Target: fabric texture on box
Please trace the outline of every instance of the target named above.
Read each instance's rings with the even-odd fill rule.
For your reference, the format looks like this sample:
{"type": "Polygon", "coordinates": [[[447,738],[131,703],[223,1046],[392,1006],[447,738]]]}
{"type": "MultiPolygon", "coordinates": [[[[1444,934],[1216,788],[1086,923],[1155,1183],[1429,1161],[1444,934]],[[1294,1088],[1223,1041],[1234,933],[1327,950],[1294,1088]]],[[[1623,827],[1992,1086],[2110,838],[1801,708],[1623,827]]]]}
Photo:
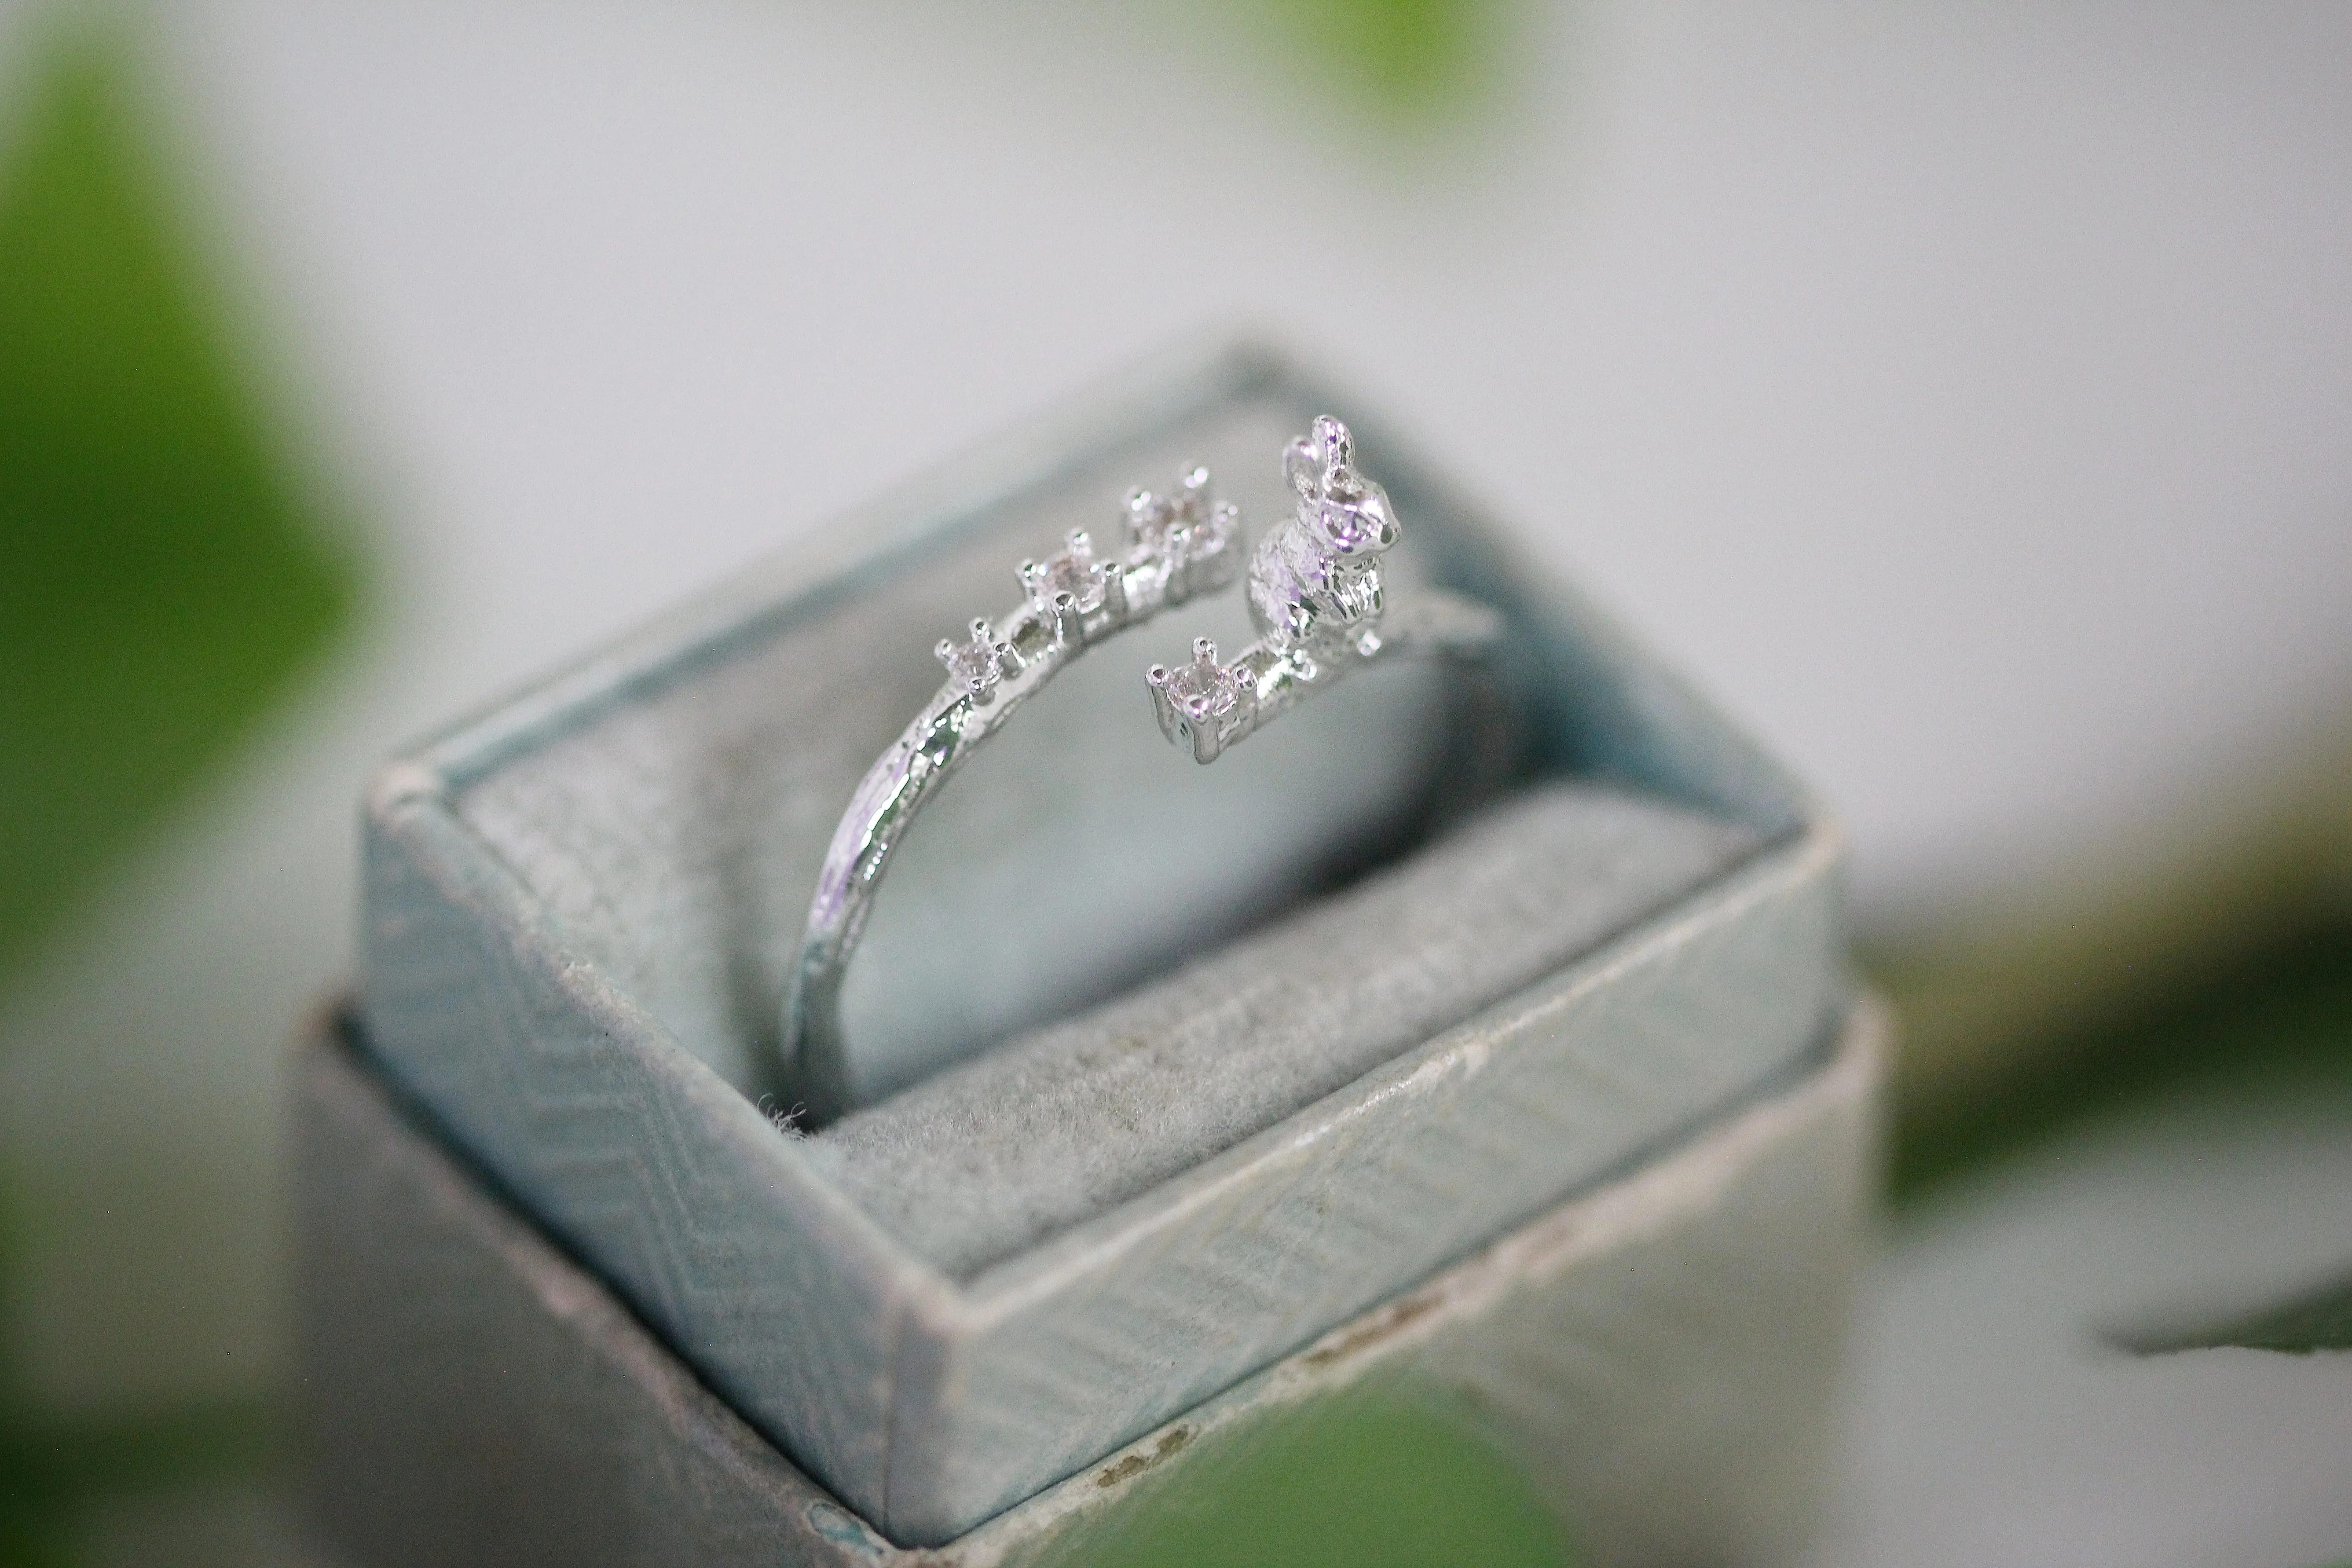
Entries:
{"type": "Polygon", "coordinates": [[[1761,846],[1754,829],[1650,797],[1589,784],[1556,784],[1513,795],[1411,858],[1118,1001],[1009,1044],[829,1127],[804,1144],[811,1163],[919,1257],[963,1278],[1158,1184],[1526,985],[1727,870],[1761,846]]]}
{"type": "MultiPolygon", "coordinates": [[[[1523,1487],[1557,1514],[1580,1563],[1594,1567],[1801,1561],[1834,1451],[1837,1365],[1872,1197],[1885,1021],[1865,1007],[1820,1068],[1635,1171],[1561,1205],[944,1547],[902,1552],[749,1426],[610,1293],[400,1108],[361,1055],[330,1026],[301,1044],[294,1065],[298,1455],[306,1520],[354,1568],[502,1568],[542,1561],[576,1568],[678,1568],[685,1563],[759,1563],[779,1568],[1109,1568],[1230,1561],[1340,1511],[1360,1529],[1397,1526],[1423,1561],[1475,1562],[1444,1526],[1482,1500],[1395,1486],[1378,1452],[1334,1455],[1316,1435],[1360,1431],[1363,1415],[1410,1411],[1478,1440],[1501,1488],[1523,1487]]],[[[1316,1536],[1302,1555],[1318,1563],[1357,1561],[1316,1536]]],[[[1428,1453],[1414,1440],[1398,1458],[1418,1471],[1428,1453]]]]}

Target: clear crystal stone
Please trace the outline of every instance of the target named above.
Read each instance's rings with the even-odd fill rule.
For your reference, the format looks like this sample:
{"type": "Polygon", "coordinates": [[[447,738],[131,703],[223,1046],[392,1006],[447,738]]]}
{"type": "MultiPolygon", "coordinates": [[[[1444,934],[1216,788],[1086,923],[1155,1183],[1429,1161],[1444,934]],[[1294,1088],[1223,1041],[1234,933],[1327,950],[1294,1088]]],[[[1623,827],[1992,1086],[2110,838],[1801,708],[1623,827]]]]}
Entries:
{"type": "Polygon", "coordinates": [[[1019,573],[1034,605],[1042,612],[1053,614],[1065,597],[1080,616],[1092,615],[1105,605],[1110,586],[1109,569],[1096,560],[1089,535],[1082,529],[1067,534],[1065,551],[1043,563],[1023,563],[1019,573]]]}
{"type": "Polygon", "coordinates": [[[1189,558],[1197,561],[1208,559],[1223,552],[1232,541],[1238,514],[1237,509],[1230,504],[1211,508],[1201,522],[1194,527],[1186,542],[1186,552],[1189,558]]]}
{"type": "Polygon", "coordinates": [[[1130,495],[1127,509],[1127,521],[1131,546],[1139,556],[1156,559],[1167,554],[1170,531],[1174,523],[1173,511],[1167,498],[1139,489],[1130,495]]]}
{"type": "Polygon", "coordinates": [[[1001,650],[985,632],[976,630],[973,637],[962,643],[942,643],[939,657],[952,681],[969,692],[980,695],[998,685],[1004,668],[1001,650]]]}
{"type": "Polygon", "coordinates": [[[1176,489],[1166,498],[1164,503],[1170,524],[1175,527],[1192,527],[1207,521],[1212,508],[1209,473],[1206,468],[1196,465],[1188,468],[1180,478],[1176,489]]]}
{"type": "Polygon", "coordinates": [[[1090,613],[1100,607],[1105,598],[1107,587],[1105,573],[1087,557],[1083,560],[1074,552],[1057,555],[1045,563],[1038,582],[1048,605],[1066,594],[1080,613],[1090,613]]]}
{"type": "Polygon", "coordinates": [[[1213,662],[1196,660],[1175,668],[1169,673],[1164,689],[1171,704],[1193,720],[1226,717],[1234,710],[1239,698],[1236,684],[1228,672],[1213,662]]]}
{"type": "Polygon", "coordinates": [[[1131,546],[1146,558],[1164,559],[1180,550],[1195,557],[1202,552],[1197,542],[1185,537],[1217,525],[1217,516],[1223,510],[1213,504],[1209,470],[1194,464],[1180,474],[1175,487],[1165,494],[1139,489],[1130,494],[1127,506],[1127,521],[1131,546]]]}

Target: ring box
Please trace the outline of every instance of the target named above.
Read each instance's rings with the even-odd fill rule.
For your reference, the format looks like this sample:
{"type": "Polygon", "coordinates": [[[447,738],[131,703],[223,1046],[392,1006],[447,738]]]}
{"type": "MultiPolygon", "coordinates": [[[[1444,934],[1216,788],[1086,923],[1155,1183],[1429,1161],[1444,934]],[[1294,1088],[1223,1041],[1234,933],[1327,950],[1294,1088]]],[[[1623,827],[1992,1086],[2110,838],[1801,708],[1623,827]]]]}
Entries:
{"type": "Polygon", "coordinates": [[[360,1039],[400,1094],[598,1276],[740,1415],[890,1542],[931,1546],[968,1534],[1601,1183],[1824,1070],[1852,1000],[1838,919],[1838,837],[1780,766],[1579,596],[1526,563],[1387,435],[1276,358],[1244,349],[1154,372],[1003,441],[545,686],[390,763],[368,799],[360,1039]],[[1348,416],[1411,535],[1394,591],[1432,581],[1496,605],[1509,629],[1479,680],[1422,669],[1360,676],[1205,771],[1157,744],[1138,673],[1155,647],[1100,649],[1063,675],[911,836],[853,973],[852,1035],[872,1042],[868,1110],[807,1136],[772,1068],[775,1008],[818,860],[856,777],[938,682],[930,642],[1012,590],[1011,562],[1114,510],[1124,486],[1205,456],[1259,525],[1282,503],[1273,471],[1284,438],[1328,408],[1348,416]],[[1201,974],[1236,994],[1304,1000],[1305,1043],[1268,1057],[1279,1018],[1225,1016],[1186,992],[1201,974]],[[1320,932],[1346,938],[1360,979],[1300,980],[1320,932]],[[1465,973],[1533,932],[1516,970],[1465,973]],[[1186,1049],[1127,1049],[1160,1027],[1186,1049]],[[1433,956],[1483,921],[1494,938],[1433,956]],[[1444,833],[1475,795],[1485,814],[1444,833]]]}
{"type": "Polygon", "coordinates": [[[753,1430],[618,1300],[399,1101],[347,1019],[326,1019],[299,1047],[294,1076],[301,1502],[312,1541],[354,1568],[621,1568],[751,1561],[793,1568],[1082,1568],[1245,1561],[1356,1568],[1384,1563],[1658,1564],[1787,1563],[1804,1550],[1835,1442],[1837,1372],[1852,1288],[1876,1189],[1876,1097],[1884,1068],[1882,1019],[1864,1005],[1820,1068],[1555,1208],[939,1550],[899,1551],[753,1430]]]}

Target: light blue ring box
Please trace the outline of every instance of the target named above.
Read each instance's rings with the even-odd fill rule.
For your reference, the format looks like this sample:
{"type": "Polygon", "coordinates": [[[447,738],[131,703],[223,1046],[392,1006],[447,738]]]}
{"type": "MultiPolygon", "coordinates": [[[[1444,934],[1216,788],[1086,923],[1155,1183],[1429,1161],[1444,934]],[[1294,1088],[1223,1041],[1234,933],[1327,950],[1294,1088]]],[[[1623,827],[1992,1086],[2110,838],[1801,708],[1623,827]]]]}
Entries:
{"type": "MultiPolygon", "coordinates": [[[[618,1291],[739,1411],[896,1542],[942,1542],[1090,1463],[1595,1181],[1622,1171],[1818,1062],[1851,998],[1839,925],[1839,837],[1778,764],[1582,599],[1513,552],[1377,423],[1272,354],[1245,347],[1149,371],[1003,440],[555,679],[385,766],[367,802],[362,1014],[368,1044],[418,1105],[618,1291]],[[856,774],[940,679],[928,649],[942,632],[1013,602],[1013,560],[1049,550],[1066,521],[1113,518],[1121,487],[1206,454],[1258,528],[1273,515],[1280,437],[1326,410],[1348,417],[1411,533],[1399,577],[1436,579],[1502,607],[1511,630],[1476,699],[1434,670],[1360,678],[1204,771],[1161,745],[1139,677],[1157,645],[1117,643],[1080,662],[953,790],[966,818],[922,825],[877,907],[852,1037],[876,1041],[866,1146],[782,1130],[762,1061],[815,862],[856,774]],[[1627,885],[1517,888],[1537,912],[1598,901],[1600,927],[1544,971],[1298,1099],[1160,1137],[1181,1167],[1062,1179],[984,1247],[883,1202],[933,1191],[990,1131],[1013,1061],[1095,1063],[1082,1034],[1192,957],[1243,975],[1314,902],[1350,841],[1404,846],[1386,888],[1446,849],[1414,846],[1461,777],[1429,766],[1480,702],[1515,714],[1517,801],[1558,778],[1736,836],[1741,850],[1691,885],[1643,892],[1641,863],[1606,872],[1627,885]],[[895,1161],[898,1106],[918,1104],[950,1141],[895,1161]],[[1168,829],[1109,866],[1139,819],[1168,829]]],[[[1128,1143],[1087,1127],[1059,1130],[1097,1165],[1127,1158],[1128,1143]]],[[[1202,624],[1185,611],[1154,629],[1179,647],[1202,624]]],[[[998,1192],[955,1191],[984,1230],[998,1192]]],[[[1249,1073],[1198,1088],[1211,1101],[1263,1082],[1249,1073]]]]}

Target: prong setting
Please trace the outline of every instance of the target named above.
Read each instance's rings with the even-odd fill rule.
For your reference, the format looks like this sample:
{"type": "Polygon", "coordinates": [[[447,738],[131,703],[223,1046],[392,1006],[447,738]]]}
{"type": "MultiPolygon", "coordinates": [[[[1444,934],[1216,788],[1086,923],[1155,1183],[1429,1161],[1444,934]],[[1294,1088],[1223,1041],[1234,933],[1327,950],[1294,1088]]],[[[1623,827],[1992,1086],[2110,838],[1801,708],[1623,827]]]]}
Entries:
{"type": "Polygon", "coordinates": [[[1227,585],[1238,573],[1241,531],[1239,508],[1215,500],[1207,468],[1188,463],[1172,489],[1161,494],[1139,489],[1129,493],[1124,510],[1130,561],[1155,578],[1162,604],[1171,605],[1227,585]]]}
{"type": "Polygon", "coordinates": [[[1245,676],[1219,663],[1217,646],[1211,638],[1196,638],[1191,661],[1173,669],[1155,664],[1146,673],[1160,726],[1171,742],[1191,744],[1199,762],[1213,760],[1252,705],[1253,689],[1245,676]]]}
{"type": "Polygon", "coordinates": [[[1026,604],[1004,623],[1003,636],[940,644],[937,656],[949,669],[950,692],[974,705],[986,704],[1003,681],[1014,681],[1018,695],[1033,689],[1087,647],[1194,595],[1229,584],[1238,573],[1243,542],[1239,508],[1215,500],[1208,468],[1187,463],[1165,493],[1137,488],[1125,498],[1120,522],[1124,551],[1110,556],[1098,553],[1092,533],[1080,528],[1066,533],[1063,550],[1044,560],[1023,560],[1016,568],[1026,604]],[[993,663],[980,645],[983,640],[993,649],[993,663]]]}
{"type": "Polygon", "coordinates": [[[1018,572],[1031,606],[1051,625],[1058,640],[1080,645],[1097,630],[1108,629],[1124,619],[1124,578],[1114,567],[1096,558],[1090,535],[1085,530],[1073,530],[1066,536],[1065,550],[1043,563],[1024,561],[1018,572]]]}
{"type": "Polygon", "coordinates": [[[970,624],[968,639],[961,643],[943,638],[935,647],[935,656],[948,671],[950,688],[976,705],[989,703],[1016,657],[1009,642],[997,637],[988,620],[975,617],[970,624]]]}
{"type": "MultiPolygon", "coordinates": [[[[1296,500],[1295,515],[1267,533],[1250,554],[1246,595],[1258,638],[1227,665],[1216,666],[1213,644],[1196,643],[1194,663],[1173,671],[1156,666],[1146,675],[1163,731],[1173,742],[1191,742],[1196,760],[1204,763],[1311,692],[1334,683],[1353,668],[1411,644],[1469,649],[1491,639],[1496,622],[1492,611],[1434,589],[1416,595],[1408,627],[1383,633],[1385,595],[1379,557],[1397,543],[1401,531],[1386,492],[1355,468],[1352,436],[1339,420],[1324,415],[1285,449],[1281,468],[1296,500]]],[[[1140,517],[1152,498],[1139,494],[1129,501],[1130,517],[1140,517]]]]}

